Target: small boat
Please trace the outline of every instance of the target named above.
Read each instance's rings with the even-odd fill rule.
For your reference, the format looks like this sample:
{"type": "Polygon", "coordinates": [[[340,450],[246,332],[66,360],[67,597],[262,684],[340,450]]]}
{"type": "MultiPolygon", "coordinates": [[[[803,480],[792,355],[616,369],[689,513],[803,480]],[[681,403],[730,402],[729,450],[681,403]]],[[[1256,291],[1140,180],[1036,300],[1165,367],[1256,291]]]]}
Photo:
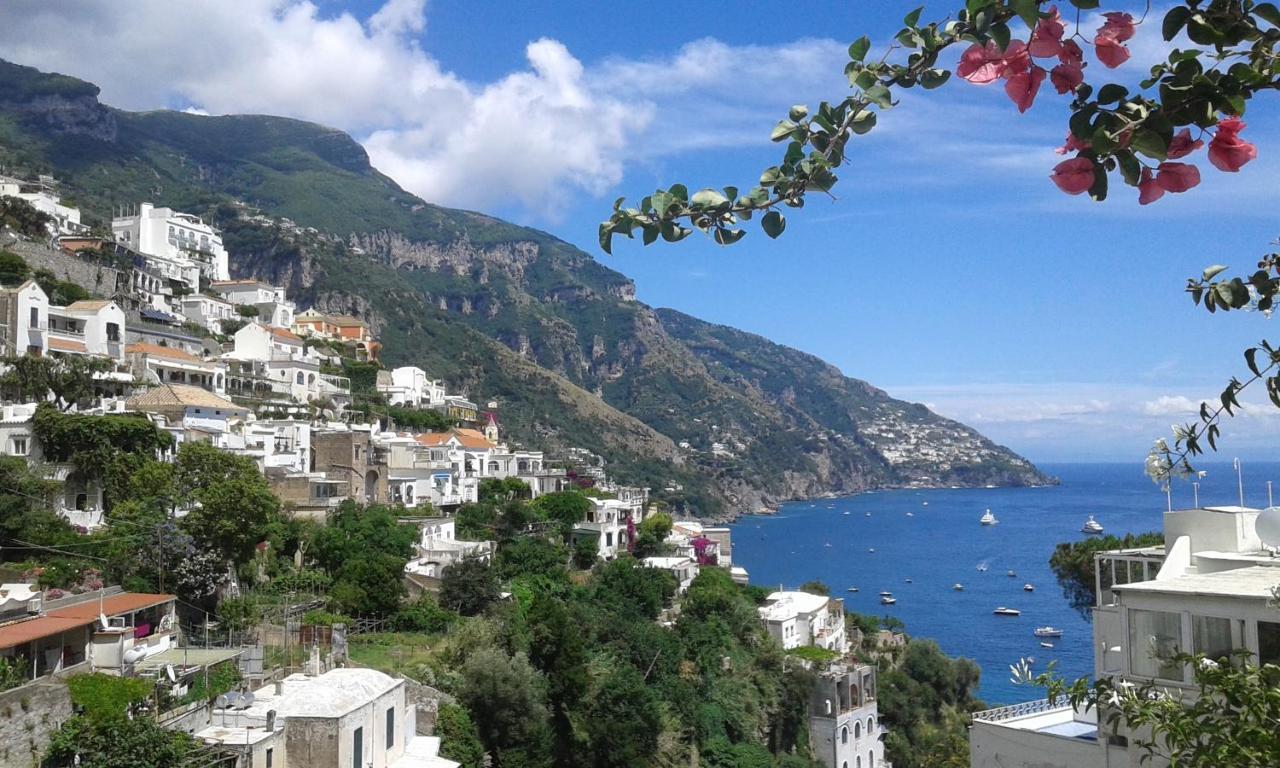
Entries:
{"type": "Polygon", "coordinates": [[[824,545],[824,547],[828,548],[832,547],[832,544],[830,542],[826,542],[824,545]]]}
{"type": "Polygon", "coordinates": [[[960,583],[955,583],[952,588],[955,591],[964,591],[964,585],[960,583]]]}
{"type": "Polygon", "coordinates": [[[985,572],[989,569],[987,563],[983,562],[984,563],[979,563],[976,567],[977,571],[981,572],[985,572]]]}
{"type": "Polygon", "coordinates": [[[892,596],[892,592],[888,591],[881,591],[880,593],[879,591],[879,596],[884,597],[888,596],[892,596]]]}
{"type": "Polygon", "coordinates": [[[1081,531],[1086,534],[1094,535],[1103,533],[1104,529],[1102,525],[1097,522],[1091,514],[1086,522],[1082,527],[1081,531]]]}
{"type": "Polygon", "coordinates": [[[854,593],[855,593],[859,592],[859,588],[855,586],[850,586],[852,587],[847,588],[847,592],[854,593]]]}
{"type": "Polygon", "coordinates": [[[865,515],[865,517],[872,517],[871,512],[866,512],[865,515]]]}
{"type": "Polygon", "coordinates": [[[922,501],[922,506],[928,506],[929,502],[928,501],[924,501],[923,503],[922,501]]]}
{"type": "Polygon", "coordinates": [[[1014,616],[1012,617],[1020,616],[1020,611],[1016,609],[1000,606],[993,611],[993,615],[1008,616],[1014,616]]]}
{"type": "Polygon", "coordinates": [[[909,511],[906,514],[907,517],[914,517],[914,513],[909,511]]]}
{"type": "Polygon", "coordinates": [[[848,516],[852,514],[851,513],[850,511],[846,511],[842,513],[844,516],[848,516]]]}
{"type": "Polygon", "coordinates": [[[905,579],[905,583],[909,583],[907,584],[913,583],[913,582],[912,578],[908,577],[906,578],[905,579]]]}
{"type": "Polygon", "coordinates": [[[999,522],[988,507],[980,519],[980,524],[984,526],[991,526],[996,524],[999,522]]]}
{"type": "Polygon", "coordinates": [[[889,595],[890,596],[882,596],[880,599],[880,603],[883,605],[892,605],[896,604],[897,600],[893,596],[889,595]]]}
{"type": "Polygon", "coordinates": [[[1033,592],[1035,589],[1034,585],[1028,583],[1023,585],[1023,590],[1027,592],[1033,592]]]}
{"type": "Polygon", "coordinates": [[[1040,643],[1040,647],[1045,648],[1053,648],[1054,644],[1051,642],[1046,641],[1040,643]]]}
{"type": "Polygon", "coordinates": [[[876,552],[875,548],[868,548],[868,553],[874,553],[876,552]]]}
{"type": "Polygon", "coordinates": [[[1017,573],[1013,570],[1011,569],[1007,571],[1007,576],[1011,578],[1016,578],[1017,573]]]}
{"type": "Polygon", "coordinates": [[[1051,626],[1037,627],[1033,633],[1036,637],[1045,638],[1055,638],[1063,636],[1063,630],[1055,628],[1051,626]]]}

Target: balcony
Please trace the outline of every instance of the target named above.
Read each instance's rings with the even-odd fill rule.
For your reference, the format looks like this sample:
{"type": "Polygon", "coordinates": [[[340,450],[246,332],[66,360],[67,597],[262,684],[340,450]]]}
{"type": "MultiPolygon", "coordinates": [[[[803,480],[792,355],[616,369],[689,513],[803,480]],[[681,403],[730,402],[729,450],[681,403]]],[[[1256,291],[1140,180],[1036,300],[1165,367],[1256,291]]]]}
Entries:
{"type": "Polygon", "coordinates": [[[974,713],[970,736],[971,767],[978,768],[1015,765],[1061,766],[1065,768],[1090,768],[1103,765],[1104,752],[1098,741],[1098,729],[1095,709],[1085,713],[1075,711],[1063,698],[1052,702],[1042,699],[974,713]]]}

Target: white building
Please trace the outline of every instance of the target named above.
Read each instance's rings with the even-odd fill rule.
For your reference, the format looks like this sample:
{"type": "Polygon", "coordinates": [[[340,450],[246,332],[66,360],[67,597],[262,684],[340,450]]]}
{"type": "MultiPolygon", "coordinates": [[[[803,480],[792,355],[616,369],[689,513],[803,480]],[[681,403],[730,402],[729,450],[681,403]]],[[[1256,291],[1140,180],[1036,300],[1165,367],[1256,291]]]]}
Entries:
{"type": "Polygon", "coordinates": [[[48,307],[48,335],[50,352],[99,356],[108,358],[117,363],[125,363],[125,312],[112,300],[81,300],[64,307],[52,306],[48,307]]]}
{"type": "Polygon", "coordinates": [[[126,403],[126,409],[163,417],[164,427],[176,436],[179,442],[190,440],[210,442],[221,448],[230,448],[243,444],[243,438],[238,435],[232,439],[232,420],[243,421],[249,413],[246,409],[199,387],[176,384],[161,384],[131,396],[126,403]]]}
{"type": "Polygon", "coordinates": [[[197,293],[182,297],[176,301],[183,315],[191,321],[217,334],[223,334],[223,325],[225,321],[239,319],[234,305],[226,300],[201,293],[197,293]]]}
{"type": "Polygon", "coordinates": [[[210,284],[210,289],[221,296],[232,305],[251,306],[258,310],[258,319],[268,325],[289,329],[295,322],[295,304],[286,298],[285,289],[255,280],[216,280],[210,284]]]}
{"type": "Polygon", "coordinates": [[[252,703],[215,710],[212,719],[215,724],[194,734],[205,743],[241,748],[250,753],[247,764],[255,768],[458,768],[459,764],[439,757],[440,739],[416,735],[416,705],[407,699],[405,681],[372,669],[340,668],[316,675],[294,674],[254,692],[252,703]]]}
{"type": "Polygon", "coordinates": [[[433,580],[440,580],[448,568],[465,560],[476,559],[486,563],[491,560],[495,545],[493,541],[470,541],[457,539],[454,518],[430,518],[419,523],[420,539],[416,546],[416,556],[405,565],[405,573],[433,580]]]}
{"type": "Polygon", "coordinates": [[[838,663],[818,671],[818,677],[811,697],[809,726],[811,747],[814,755],[826,768],[891,768],[885,757],[883,739],[885,730],[880,722],[876,697],[876,672],[874,667],[864,664],[849,665],[838,663]]]}
{"type": "Polygon", "coordinates": [[[135,376],[146,383],[157,384],[191,385],[218,393],[224,393],[226,385],[226,365],[220,360],[205,360],[180,348],[142,342],[127,345],[125,352],[135,376]]]}
{"type": "Polygon", "coordinates": [[[414,366],[406,366],[387,371],[380,371],[378,375],[377,390],[385,396],[389,404],[423,408],[444,406],[446,393],[443,382],[429,378],[426,372],[414,366]]]}
{"type": "Polygon", "coordinates": [[[620,553],[629,551],[631,542],[629,537],[630,531],[629,523],[639,523],[630,517],[632,513],[631,508],[627,503],[612,499],[589,498],[593,505],[586,515],[586,519],[574,529],[573,536],[575,541],[585,537],[593,537],[597,544],[598,557],[608,560],[616,558],[620,553]]]}
{"type": "Polygon", "coordinates": [[[688,557],[680,556],[656,556],[644,558],[642,562],[644,566],[668,571],[674,576],[677,582],[677,594],[685,594],[698,573],[698,565],[688,557]]]}
{"type": "Polygon", "coordinates": [[[62,204],[60,197],[53,190],[53,180],[43,177],[40,183],[25,182],[6,176],[0,176],[0,197],[10,197],[24,200],[37,210],[53,218],[50,235],[76,235],[88,232],[89,228],[81,223],[81,215],[79,210],[62,204]]]}
{"type": "Polygon", "coordinates": [[[796,591],[778,591],[770,594],[758,611],[768,633],[787,650],[804,646],[812,646],[834,651],[843,654],[849,650],[844,618],[844,607],[842,599],[796,591]]]}
{"type": "MultiPolygon", "coordinates": [[[[1259,663],[1280,663],[1280,610],[1271,606],[1272,588],[1280,583],[1280,562],[1264,545],[1256,529],[1261,510],[1235,506],[1170,511],[1164,514],[1164,546],[1100,553],[1095,560],[1098,604],[1093,610],[1094,677],[1156,683],[1162,688],[1191,702],[1198,692],[1188,668],[1167,661],[1167,655],[1179,649],[1216,659],[1246,650],[1259,663]]],[[[971,763],[974,767],[1103,768],[1138,766],[1143,755],[1137,741],[1120,725],[1116,731],[1105,725],[1107,711],[1075,712],[1067,703],[1049,703],[1043,699],[974,714],[970,735],[971,763]]],[[[1280,511],[1262,513],[1275,517],[1280,528],[1280,511]]],[[[1268,541],[1273,550],[1280,541],[1268,541]]]]}
{"type": "Polygon", "coordinates": [[[148,263],[169,279],[183,281],[194,293],[199,291],[201,275],[211,281],[225,280],[229,278],[228,254],[224,248],[220,232],[193,215],[175,211],[166,207],[157,208],[152,203],[141,203],[132,215],[116,217],[112,219],[112,232],[115,240],[147,258],[148,263]]]}
{"type": "Polygon", "coordinates": [[[35,281],[29,280],[16,287],[0,288],[0,345],[4,356],[19,356],[26,355],[43,356],[48,351],[48,323],[49,301],[47,296],[35,281]]]}

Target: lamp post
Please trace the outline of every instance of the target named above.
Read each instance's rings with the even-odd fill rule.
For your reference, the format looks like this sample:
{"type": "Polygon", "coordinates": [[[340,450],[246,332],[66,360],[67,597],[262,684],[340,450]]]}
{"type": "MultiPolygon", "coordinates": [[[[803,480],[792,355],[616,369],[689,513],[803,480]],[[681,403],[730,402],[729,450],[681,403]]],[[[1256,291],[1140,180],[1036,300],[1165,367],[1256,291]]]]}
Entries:
{"type": "Polygon", "coordinates": [[[1244,505],[1242,474],[1242,465],[1240,460],[1238,457],[1233,460],[1233,464],[1237,473],[1239,500],[1239,506],[1243,507],[1244,505]]]}
{"type": "Polygon", "coordinates": [[[1198,492],[1199,482],[1192,482],[1193,490],[1193,508],[1199,509],[1198,492]]]}

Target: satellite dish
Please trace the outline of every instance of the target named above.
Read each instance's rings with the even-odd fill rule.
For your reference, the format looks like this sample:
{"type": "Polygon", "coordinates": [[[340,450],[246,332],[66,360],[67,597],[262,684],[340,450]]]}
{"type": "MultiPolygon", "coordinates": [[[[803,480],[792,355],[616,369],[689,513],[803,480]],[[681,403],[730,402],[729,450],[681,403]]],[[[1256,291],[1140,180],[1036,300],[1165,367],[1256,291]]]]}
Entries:
{"type": "Polygon", "coordinates": [[[109,622],[107,617],[102,613],[100,613],[98,619],[103,630],[109,629],[109,622]]]}
{"type": "Polygon", "coordinates": [[[226,709],[229,703],[228,694],[219,694],[215,700],[215,709],[226,709]]]}
{"type": "Polygon", "coordinates": [[[172,682],[177,682],[177,677],[174,668],[172,664],[165,664],[165,672],[168,678],[172,682]]]}
{"type": "Polygon", "coordinates": [[[239,695],[239,702],[237,708],[240,709],[246,709],[254,703],[255,697],[252,692],[245,692],[240,694],[239,695]]]}
{"type": "Polygon", "coordinates": [[[1280,547],[1280,507],[1268,507],[1261,512],[1256,519],[1255,528],[1257,534],[1264,545],[1273,548],[1280,547]]]}

